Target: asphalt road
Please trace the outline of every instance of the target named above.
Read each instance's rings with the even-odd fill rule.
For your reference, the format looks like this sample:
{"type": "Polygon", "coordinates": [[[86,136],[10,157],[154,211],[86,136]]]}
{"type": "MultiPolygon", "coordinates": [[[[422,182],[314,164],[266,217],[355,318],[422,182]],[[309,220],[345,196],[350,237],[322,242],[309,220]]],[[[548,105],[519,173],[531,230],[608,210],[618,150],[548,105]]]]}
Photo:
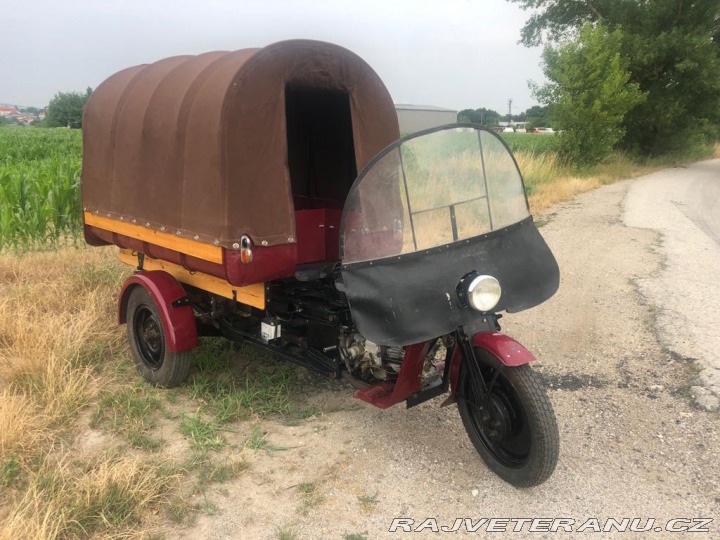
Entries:
{"type": "Polygon", "coordinates": [[[657,308],[656,324],[660,341],[670,351],[685,358],[694,359],[702,370],[692,392],[698,404],[710,410],[718,411],[720,400],[720,160],[710,160],[682,168],[667,169],[645,177],[633,183],[627,195],[623,217],[626,225],[652,229],[661,235],[656,249],[665,259],[657,273],[638,281],[639,288],[649,303],[657,308]]]}

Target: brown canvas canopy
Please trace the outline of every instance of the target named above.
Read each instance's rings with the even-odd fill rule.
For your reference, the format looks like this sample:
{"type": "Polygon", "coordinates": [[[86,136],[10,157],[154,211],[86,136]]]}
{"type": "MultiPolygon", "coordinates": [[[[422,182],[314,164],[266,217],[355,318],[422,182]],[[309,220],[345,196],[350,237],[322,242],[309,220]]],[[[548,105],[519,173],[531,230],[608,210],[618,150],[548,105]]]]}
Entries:
{"type": "Polygon", "coordinates": [[[357,55],[339,46],[315,41],[295,40],[277,43],[264,48],[173,57],[150,64],[128,68],[110,77],[98,87],[86,105],[83,121],[84,139],[82,194],[85,211],[193,239],[229,247],[247,233],[256,245],[294,244],[296,238],[286,133],[285,93],[288,86],[348,93],[356,170],[360,171],[379,150],[400,137],[393,101],[377,74],[357,55]]]}

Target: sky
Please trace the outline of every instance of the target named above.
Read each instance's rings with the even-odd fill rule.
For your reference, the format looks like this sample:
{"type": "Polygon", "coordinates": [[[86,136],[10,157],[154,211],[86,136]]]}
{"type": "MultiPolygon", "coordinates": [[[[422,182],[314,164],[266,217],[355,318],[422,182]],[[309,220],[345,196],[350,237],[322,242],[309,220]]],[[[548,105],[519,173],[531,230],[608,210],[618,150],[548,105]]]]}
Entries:
{"type": "Polygon", "coordinates": [[[528,80],[543,82],[539,48],[528,49],[517,43],[527,14],[505,0],[211,0],[197,1],[175,0],[3,0],[4,23],[0,31],[0,102],[43,107],[58,91],[84,91],[88,86],[95,88],[107,77],[124,68],[182,54],[197,54],[214,50],[232,50],[261,46],[287,39],[313,39],[332,42],[345,47],[361,56],[381,77],[396,103],[432,105],[458,110],[485,107],[507,114],[509,98],[513,98],[513,114],[536,104],[528,88],[528,80]]]}

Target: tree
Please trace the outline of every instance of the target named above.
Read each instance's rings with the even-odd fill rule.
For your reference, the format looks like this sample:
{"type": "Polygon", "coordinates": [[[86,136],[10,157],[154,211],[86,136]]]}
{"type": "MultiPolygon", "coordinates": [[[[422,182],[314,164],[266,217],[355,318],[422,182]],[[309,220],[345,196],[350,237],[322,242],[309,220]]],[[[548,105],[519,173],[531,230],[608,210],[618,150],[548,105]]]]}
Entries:
{"type": "Polygon", "coordinates": [[[85,93],[73,92],[61,92],[57,93],[47,106],[46,112],[45,125],[48,127],[63,127],[80,128],[82,125],[82,114],[85,103],[92,93],[92,89],[88,87],[85,93]]]}
{"type": "Polygon", "coordinates": [[[626,130],[624,145],[650,155],[681,149],[702,139],[720,136],[717,126],[720,122],[720,2],[716,0],[656,0],[639,2],[626,0],[509,0],[533,12],[522,30],[522,42],[529,47],[543,42],[558,43],[576,35],[584,23],[603,24],[611,31],[621,30],[621,51],[627,58],[632,80],[648,98],[628,114],[623,122],[626,130]]]}
{"type": "Polygon", "coordinates": [[[628,62],[621,53],[621,31],[617,30],[610,32],[601,24],[595,26],[585,22],[576,38],[557,47],[546,46],[543,54],[544,72],[550,82],[542,86],[533,85],[535,97],[541,102],[554,105],[555,114],[558,124],[564,131],[561,136],[560,152],[574,163],[594,163],[611,153],[624,134],[623,121],[627,113],[645,99],[637,84],[629,83],[630,75],[626,68],[628,62]]]}
{"type": "Polygon", "coordinates": [[[532,129],[536,127],[548,127],[553,124],[552,117],[552,106],[549,105],[543,106],[536,105],[529,108],[525,111],[527,126],[528,129],[532,129]]]}
{"type": "Polygon", "coordinates": [[[459,111],[458,116],[458,122],[470,122],[490,126],[497,125],[501,117],[499,113],[493,110],[484,108],[477,109],[467,109],[459,111]]]}

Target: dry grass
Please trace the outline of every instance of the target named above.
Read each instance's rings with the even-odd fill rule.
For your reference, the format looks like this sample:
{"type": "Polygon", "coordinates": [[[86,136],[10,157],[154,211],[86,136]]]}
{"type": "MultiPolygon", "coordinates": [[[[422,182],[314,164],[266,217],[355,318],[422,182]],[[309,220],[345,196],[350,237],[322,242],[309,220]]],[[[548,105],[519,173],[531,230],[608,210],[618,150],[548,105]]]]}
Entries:
{"type": "Polygon", "coordinates": [[[15,456],[28,455],[31,451],[44,445],[49,438],[47,417],[41,412],[34,401],[23,393],[16,394],[6,390],[0,393],[0,459],[2,463],[6,463],[15,456]]]}
{"type": "Polygon", "coordinates": [[[169,488],[174,477],[160,474],[158,468],[141,462],[138,458],[105,457],[78,465],[67,454],[58,460],[46,455],[39,467],[29,478],[23,497],[16,501],[15,506],[3,525],[0,540],[26,538],[41,539],[91,536],[95,537],[116,538],[138,537],[142,534],[138,527],[142,520],[143,514],[164,501],[164,494],[169,488]]]}
{"type": "MultiPolygon", "coordinates": [[[[107,251],[100,250],[95,253],[77,252],[81,256],[73,256],[68,253],[45,253],[0,257],[0,275],[5,278],[2,283],[3,293],[0,304],[0,379],[4,391],[27,396],[41,409],[45,423],[60,425],[77,413],[97,391],[97,370],[103,357],[112,356],[119,347],[120,335],[115,325],[108,325],[113,309],[113,287],[102,283],[87,287],[88,275],[93,272],[107,272],[106,266],[113,263],[107,260],[107,251]],[[85,260],[78,267],[78,260],[85,260]]],[[[120,272],[116,270],[117,275],[119,284],[120,272]]]]}
{"type": "Polygon", "coordinates": [[[579,194],[622,179],[631,178],[646,174],[663,166],[639,165],[622,153],[615,153],[600,164],[584,170],[576,170],[561,162],[555,153],[538,154],[519,152],[515,156],[529,192],[529,201],[533,213],[544,211],[561,202],[569,200],[579,194]]]}
{"type": "Polygon", "coordinates": [[[140,535],[138,527],[151,506],[160,502],[173,476],[163,473],[162,468],[139,459],[109,455],[93,456],[81,451],[74,445],[76,434],[81,427],[80,412],[99,396],[101,389],[114,384],[110,368],[124,352],[121,329],[115,324],[115,299],[125,271],[116,262],[114,250],[89,249],[20,255],[0,254],[0,436],[0,539],[43,539],[93,537],[117,538],[140,535]]]}

